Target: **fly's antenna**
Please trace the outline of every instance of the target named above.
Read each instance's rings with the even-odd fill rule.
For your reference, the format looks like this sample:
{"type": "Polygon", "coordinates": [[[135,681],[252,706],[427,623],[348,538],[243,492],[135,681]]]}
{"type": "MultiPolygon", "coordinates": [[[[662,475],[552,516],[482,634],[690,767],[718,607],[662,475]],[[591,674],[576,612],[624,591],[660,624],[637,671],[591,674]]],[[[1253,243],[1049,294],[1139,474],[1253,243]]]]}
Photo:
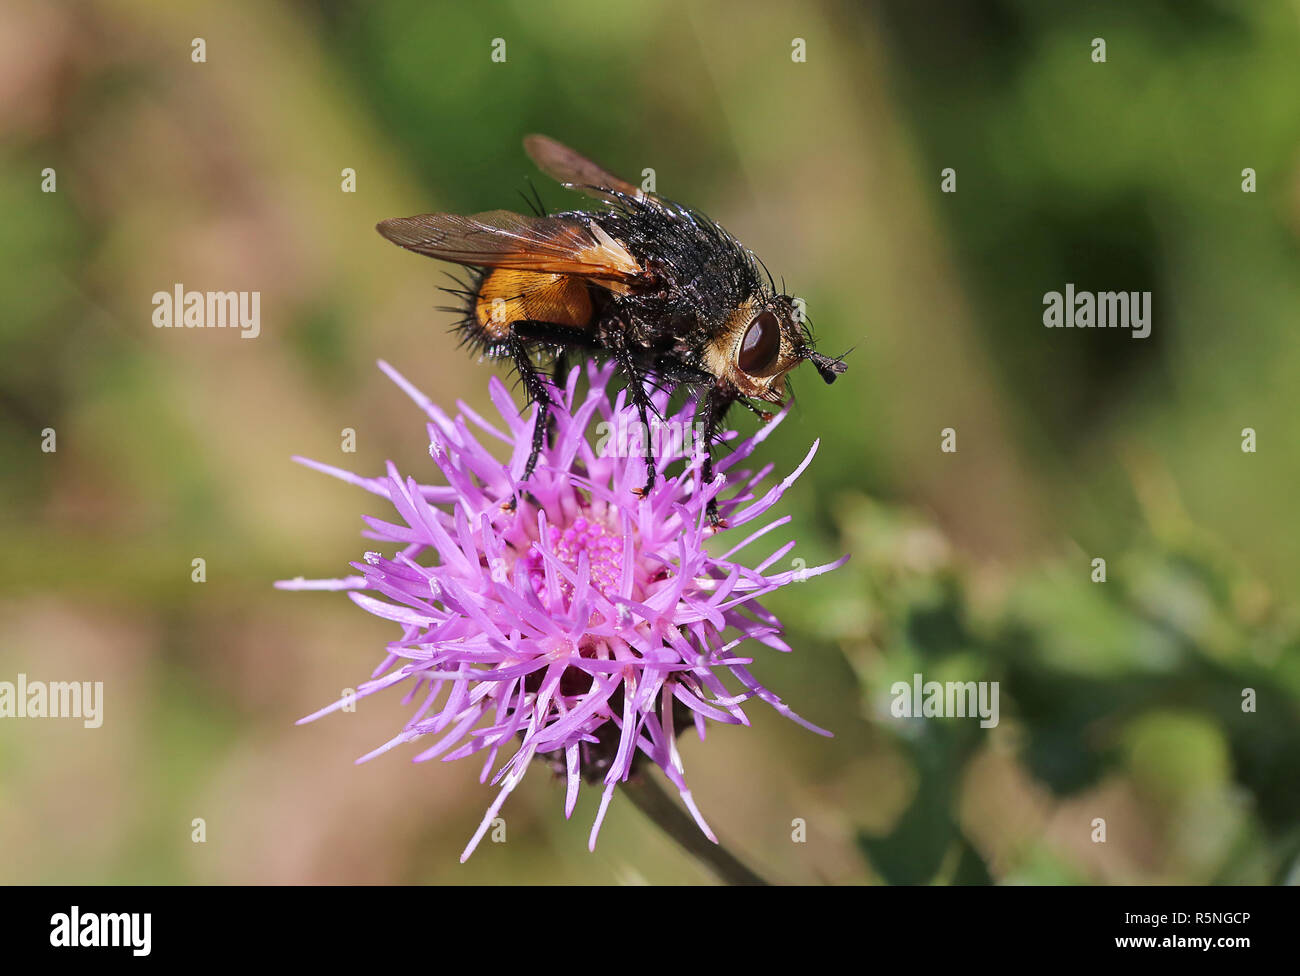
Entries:
{"type": "Polygon", "coordinates": [[[806,357],[813,363],[819,374],[827,384],[833,383],[838,376],[847,370],[847,365],[844,360],[853,350],[852,348],[838,357],[830,357],[815,351],[809,351],[806,357]]]}

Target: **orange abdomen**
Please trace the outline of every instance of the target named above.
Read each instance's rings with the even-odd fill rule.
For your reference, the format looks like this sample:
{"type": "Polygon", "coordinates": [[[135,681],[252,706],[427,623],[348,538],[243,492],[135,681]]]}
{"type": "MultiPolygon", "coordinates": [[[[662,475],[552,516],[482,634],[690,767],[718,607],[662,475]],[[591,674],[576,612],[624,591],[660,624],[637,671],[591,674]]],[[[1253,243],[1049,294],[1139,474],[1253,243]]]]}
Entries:
{"type": "Polygon", "coordinates": [[[541,321],[577,328],[586,328],[592,324],[593,306],[588,285],[583,279],[566,275],[498,268],[488,272],[483,279],[474,302],[475,318],[483,333],[493,341],[507,337],[511,322],[525,320],[541,321]]]}

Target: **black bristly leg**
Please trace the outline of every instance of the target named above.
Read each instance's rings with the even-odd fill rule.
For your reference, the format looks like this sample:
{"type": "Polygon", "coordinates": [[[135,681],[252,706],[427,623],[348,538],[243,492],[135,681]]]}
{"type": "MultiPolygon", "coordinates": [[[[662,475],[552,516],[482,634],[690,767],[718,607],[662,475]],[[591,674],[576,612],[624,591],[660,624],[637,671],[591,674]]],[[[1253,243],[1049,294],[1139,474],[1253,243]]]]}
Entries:
{"type": "Polygon", "coordinates": [[[640,422],[646,433],[644,447],[644,459],[647,471],[645,486],[637,492],[642,497],[646,497],[654,487],[657,473],[654,461],[653,440],[649,435],[649,412],[654,406],[645,388],[646,374],[637,363],[633,350],[623,342],[618,342],[613,351],[615,359],[627,379],[629,396],[638,413],[640,422]]]}
{"type": "MultiPolygon", "coordinates": [[[[529,344],[557,345],[561,350],[559,359],[563,360],[563,349],[576,347],[590,349],[594,344],[590,333],[582,329],[534,320],[519,320],[511,323],[507,349],[520,376],[530,401],[538,403],[538,414],[533,428],[531,450],[521,481],[526,482],[533,474],[543,446],[548,429],[551,409],[554,404],[547,389],[547,381],[534,364],[529,354],[529,344]]],[[[551,384],[558,389],[560,383],[554,377],[551,384]]],[[[509,507],[513,508],[516,501],[512,498],[509,507]]]]}
{"type": "Polygon", "coordinates": [[[552,385],[563,390],[566,379],[568,361],[566,352],[568,348],[592,349],[595,345],[589,332],[568,326],[533,320],[520,320],[512,323],[512,333],[518,336],[527,343],[554,346],[557,350],[551,374],[552,385]]]}
{"type": "Polygon", "coordinates": [[[668,357],[661,357],[655,361],[654,371],[658,377],[679,384],[696,387],[711,387],[715,382],[715,378],[705,370],[675,361],[668,357]]]}
{"type": "MultiPolygon", "coordinates": [[[[708,372],[681,362],[675,362],[670,357],[657,361],[655,368],[656,375],[676,383],[705,390],[704,396],[699,401],[705,416],[704,450],[705,458],[701,470],[702,481],[706,484],[712,479],[712,446],[720,423],[730,406],[737,398],[718,387],[716,379],[708,372]]],[[[711,500],[707,506],[706,513],[711,525],[716,528],[725,528],[726,524],[719,516],[716,500],[711,500]]]]}
{"type": "Polygon", "coordinates": [[[568,363],[566,353],[561,349],[556,355],[553,365],[551,377],[552,381],[552,385],[559,389],[563,389],[567,381],[568,363]]]}
{"type": "MultiPolygon", "coordinates": [[[[567,358],[563,349],[559,349],[555,354],[550,377],[552,385],[557,391],[564,391],[567,380],[567,358]]],[[[557,424],[555,415],[552,413],[549,417],[549,422],[547,426],[547,437],[554,433],[557,424]]]]}
{"type": "MultiPolygon", "coordinates": [[[[705,457],[701,472],[702,483],[707,486],[713,479],[713,445],[720,424],[736,397],[716,385],[710,388],[704,403],[705,423],[705,457]]],[[[716,528],[727,528],[726,521],[719,516],[716,496],[707,503],[706,513],[711,525],[716,528]]]]}
{"type": "Polygon", "coordinates": [[[532,475],[543,447],[549,414],[553,402],[547,389],[546,381],[533,364],[524,340],[515,333],[512,324],[512,331],[507,345],[516,370],[519,374],[530,401],[538,404],[538,413],[533,427],[531,451],[520,482],[527,482],[532,475]]]}
{"type": "Polygon", "coordinates": [[[586,351],[595,350],[598,346],[590,332],[584,329],[535,320],[519,320],[511,323],[511,333],[526,343],[554,347],[558,349],[552,374],[552,383],[557,389],[561,389],[566,378],[568,360],[567,351],[571,349],[586,351]]]}

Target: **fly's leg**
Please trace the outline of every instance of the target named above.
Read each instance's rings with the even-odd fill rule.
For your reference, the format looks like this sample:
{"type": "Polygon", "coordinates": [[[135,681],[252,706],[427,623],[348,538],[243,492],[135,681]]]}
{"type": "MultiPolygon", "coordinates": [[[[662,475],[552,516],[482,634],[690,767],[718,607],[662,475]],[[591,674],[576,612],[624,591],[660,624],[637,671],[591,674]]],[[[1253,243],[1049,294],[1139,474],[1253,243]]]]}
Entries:
{"type": "Polygon", "coordinates": [[[556,355],[553,365],[551,377],[552,385],[557,389],[564,389],[567,382],[568,364],[567,356],[564,350],[560,350],[556,355]]]}
{"type": "MultiPolygon", "coordinates": [[[[548,381],[533,363],[528,346],[535,344],[553,345],[561,349],[556,363],[564,363],[564,351],[569,348],[593,348],[592,336],[584,330],[536,320],[519,320],[511,323],[507,350],[524,385],[529,401],[538,403],[538,412],[533,428],[530,454],[520,482],[527,482],[535,470],[550,425],[551,413],[554,403],[547,388],[548,381]]],[[[506,508],[513,511],[518,501],[513,496],[506,508]]],[[[558,372],[549,385],[559,388],[558,372]]]]}
{"type": "MultiPolygon", "coordinates": [[[[702,483],[707,486],[713,479],[713,464],[712,449],[721,423],[735,399],[734,395],[719,389],[715,384],[709,391],[704,403],[705,425],[704,433],[705,449],[705,456],[701,471],[702,483]]],[[[711,525],[715,528],[727,528],[727,522],[719,516],[716,496],[707,503],[706,514],[711,525]]]]}
{"type": "Polygon", "coordinates": [[[654,408],[646,389],[646,375],[637,362],[632,350],[625,344],[621,342],[614,347],[614,356],[628,383],[628,394],[639,415],[639,420],[646,435],[644,439],[644,459],[646,467],[646,481],[644,487],[636,492],[641,497],[647,497],[655,485],[657,471],[654,458],[653,438],[649,436],[649,414],[654,408]]]}
{"type": "MultiPolygon", "coordinates": [[[[520,482],[527,482],[532,476],[544,444],[550,410],[553,404],[545,379],[534,365],[525,341],[516,333],[513,324],[508,342],[508,349],[530,402],[537,403],[538,411],[532,433],[531,451],[520,482]]],[[[509,504],[510,510],[515,507],[516,499],[512,498],[509,504]]]]}

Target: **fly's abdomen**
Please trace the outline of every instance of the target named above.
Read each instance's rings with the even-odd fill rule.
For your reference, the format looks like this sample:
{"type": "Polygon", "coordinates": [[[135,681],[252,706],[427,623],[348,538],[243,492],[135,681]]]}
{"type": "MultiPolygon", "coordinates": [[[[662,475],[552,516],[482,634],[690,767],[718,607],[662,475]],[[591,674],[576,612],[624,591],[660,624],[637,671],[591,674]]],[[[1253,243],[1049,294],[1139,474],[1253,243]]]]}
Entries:
{"type": "Polygon", "coordinates": [[[583,329],[589,328],[594,318],[594,310],[588,284],[582,279],[567,275],[499,268],[487,271],[480,283],[472,304],[472,323],[480,332],[479,339],[486,345],[497,345],[509,335],[511,323],[526,320],[537,321],[583,329]]]}

